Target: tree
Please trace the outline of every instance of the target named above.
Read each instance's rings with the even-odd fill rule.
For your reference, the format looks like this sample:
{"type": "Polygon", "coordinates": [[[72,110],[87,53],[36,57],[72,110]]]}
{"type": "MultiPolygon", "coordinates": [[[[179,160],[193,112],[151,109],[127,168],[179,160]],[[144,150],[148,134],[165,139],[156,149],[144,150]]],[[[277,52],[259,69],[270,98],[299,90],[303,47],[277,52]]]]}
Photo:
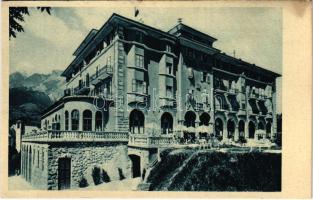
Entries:
{"type": "MultiPolygon", "coordinates": [[[[25,15],[29,15],[29,11],[28,7],[10,7],[9,10],[9,38],[13,37],[16,38],[16,33],[19,32],[24,32],[24,29],[20,22],[24,21],[24,17],[25,15]]],[[[51,12],[51,8],[49,7],[38,7],[36,8],[42,12],[47,12],[50,16],[51,12]]]]}

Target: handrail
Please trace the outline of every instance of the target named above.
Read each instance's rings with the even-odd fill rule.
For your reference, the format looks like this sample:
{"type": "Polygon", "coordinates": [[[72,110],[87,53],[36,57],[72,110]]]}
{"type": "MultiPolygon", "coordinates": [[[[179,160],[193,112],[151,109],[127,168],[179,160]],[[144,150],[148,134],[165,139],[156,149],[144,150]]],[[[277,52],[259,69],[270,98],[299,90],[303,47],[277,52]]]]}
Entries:
{"type": "Polygon", "coordinates": [[[52,141],[50,142],[58,141],[62,142],[67,141],[107,141],[107,140],[111,141],[128,141],[128,132],[116,132],[112,131],[108,132],[98,131],[67,131],[53,130],[49,130],[47,131],[43,131],[35,133],[32,133],[25,135],[22,136],[22,141],[52,141]]]}

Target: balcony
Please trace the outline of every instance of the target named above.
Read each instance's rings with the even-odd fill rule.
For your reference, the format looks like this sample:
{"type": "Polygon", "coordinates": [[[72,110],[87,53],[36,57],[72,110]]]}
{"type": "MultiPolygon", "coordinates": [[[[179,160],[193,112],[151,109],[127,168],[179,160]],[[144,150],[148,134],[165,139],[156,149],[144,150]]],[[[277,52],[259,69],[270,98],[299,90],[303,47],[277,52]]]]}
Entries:
{"type": "Polygon", "coordinates": [[[174,144],[173,134],[169,134],[163,135],[154,136],[142,134],[130,134],[129,138],[129,142],[128,145],[131,146],[147,148],[167,147],[170,145],[174,144]]]}
{"type": "Polygon", "coordinates": [[[49,130],[47,131],[43,131],[35,133],[32,133],[25,135],[22,136],[22,141],[25,142],[127,142],[128,140],[128,132],[115,132],[109,131],[111,132],[89,131],[65,131],[53,130],[49,130]]]}
{"type": "Polygon", "coordinates": [[[128,92],[127,95],[127,100],[128,104],[133,103],[140,103],[145,104],[149,102],[149,96],[147,94],[134,92],[128,92]]]}
{"type": "Polygon", "coordinates": [[[113,74],[113,67],[110,65],[105,65],[105,66],[101,68],[98,72],[99,73],[96,73],[90,77],[90,83],[94,85],[95,85],[109,77],[111,77],[113,74]]]}
{"type": "Polygon", "coordinates": [[[87,95],[89,93],[90,89],[89,85],[88,87],[84,82],[83,84],[75,88],[74,89],[74,94],[77,95],[87,95]]]}
{"type": "Polygon", "coordinates": [[[160,97],[160,102],[159,100],[160,107],[175,107],[176,101],[176,99],[175,98],[165,97],[160,97]]]}
{"type": "Polygon", "coordinates": [[[229,96],[235,96],[240,92],[236,89],[232,89],[222,88],[216,88],[214,89],[215,93],[225,94],[229,96]]]}

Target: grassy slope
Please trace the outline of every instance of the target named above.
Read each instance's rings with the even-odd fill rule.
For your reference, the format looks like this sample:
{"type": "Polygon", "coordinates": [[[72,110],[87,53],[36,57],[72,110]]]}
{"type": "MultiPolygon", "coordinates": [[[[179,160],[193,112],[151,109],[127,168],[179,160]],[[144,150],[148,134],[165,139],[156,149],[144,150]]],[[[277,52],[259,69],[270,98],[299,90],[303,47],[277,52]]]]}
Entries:
{"type": "Polygon", "coordinates": [[[209,152],[197,152],[198,156],[194,156],[186,163],[183,162],[192,154],[191,150],[187,153],[181,152],[175,153],[171,153],[164,157],[161,162],[157,165],[148,178],[148,182],[151,182],[151,190],[186,191],[281,191],[281,154],[259,153],[231,153],[209,152]],[[183,163],[185,164],[183,168],[178,171],[177,170],[183,163]]]}

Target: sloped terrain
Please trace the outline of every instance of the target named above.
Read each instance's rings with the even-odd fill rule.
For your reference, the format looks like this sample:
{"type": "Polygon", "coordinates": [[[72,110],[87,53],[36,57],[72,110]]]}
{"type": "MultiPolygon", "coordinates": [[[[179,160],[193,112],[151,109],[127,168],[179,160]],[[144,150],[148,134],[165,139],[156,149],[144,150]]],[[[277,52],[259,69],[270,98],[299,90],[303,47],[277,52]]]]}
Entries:
{"type": "Polygon", "coordinates": [[[48,74],[41,74],[35,73],[29,76],[22,74],[24,73],[17,72],[10,74],[9,91],[9,117],[10,125],[18,120],[22,120],[26,125],[34,125],[38,126],[40,123],[40,117],[43,110],[44,110],[63,95],[65,79],[60,76],[61,72],[56,70],[48,74]]]}
{"type": "Polygon", "coordinates": [[[227,153],[208,151],[187,150],[186,152],[172,152],[163,157],[161,161],[151,172],[147,181],[151,183],[150,189],[152,190],[187,191],[281,191],[281,154],[263,153],[258,152],[248,153],[227,153]]]}

